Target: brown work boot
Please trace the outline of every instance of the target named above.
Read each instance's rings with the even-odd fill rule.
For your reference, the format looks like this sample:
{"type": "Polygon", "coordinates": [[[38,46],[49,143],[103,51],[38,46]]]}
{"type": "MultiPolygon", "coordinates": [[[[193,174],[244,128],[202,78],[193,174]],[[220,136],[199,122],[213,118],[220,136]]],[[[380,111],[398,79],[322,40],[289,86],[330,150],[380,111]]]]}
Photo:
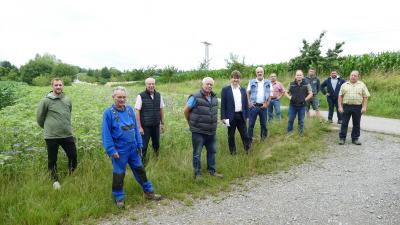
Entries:
{"type": "Polygon", "coordinates": [[[117,207],[120,209],[125,209],[125,204],[123,200],[119,200],[119,201],[116,200],[115,202],[117,207]]]}
{"type": "Polygon", "coordinates": [[[162,199],[162,196],[158,194],[156,194],[153,192],[145,192],[144,194],[144,198],[148,200],[151,200],[158,201],[162,199]]]}
{"type": "Polygon", "coordinates": [[[211,176],[219,178],[223,178],[224,177],[223,174],[222,174],[215,172],[214,173],[210,173],[211,176]]]}

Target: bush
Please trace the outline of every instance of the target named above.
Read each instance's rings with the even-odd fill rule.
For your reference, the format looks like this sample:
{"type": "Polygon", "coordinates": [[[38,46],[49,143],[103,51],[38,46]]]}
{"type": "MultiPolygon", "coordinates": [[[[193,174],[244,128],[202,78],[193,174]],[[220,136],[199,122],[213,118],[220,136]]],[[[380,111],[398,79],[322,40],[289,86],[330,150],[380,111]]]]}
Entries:
{"type": "Polygon", "coordinates": [[[61,77],[62,81],[63,79],[64,85],[65,86],[71,86],[72,84],[72,77],[68,76],[61,77]]]}
{"type": "Polygon", "coordinates": [[[17,100],[19,96],[20,90],[24,85],[24,83],[11,81],[0,81],[0,109],[1,109],[7,106],[12,105],[14,104],[15,100],[17,100]]]}
{"type": "Polygon", "coordinates": [[[32,84],[35,86],[48,86],[50,83],[52,78],[51,77],[47,75],[48,76],[44,75],[39,75],[41,76],[38,76],[34,78],[33,77],[32,84]]]}

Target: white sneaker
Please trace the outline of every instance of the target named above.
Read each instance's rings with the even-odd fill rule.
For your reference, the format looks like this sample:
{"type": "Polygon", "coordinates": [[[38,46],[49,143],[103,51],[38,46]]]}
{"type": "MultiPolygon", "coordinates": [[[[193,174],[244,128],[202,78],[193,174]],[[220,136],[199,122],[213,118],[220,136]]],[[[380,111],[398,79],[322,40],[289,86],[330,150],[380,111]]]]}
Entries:
{"type": "Polygon", "coordinates": [[[59,182],[57,181],[53,183],[53,188],[56,190],[61,188],[61,186],[59,182]]]}

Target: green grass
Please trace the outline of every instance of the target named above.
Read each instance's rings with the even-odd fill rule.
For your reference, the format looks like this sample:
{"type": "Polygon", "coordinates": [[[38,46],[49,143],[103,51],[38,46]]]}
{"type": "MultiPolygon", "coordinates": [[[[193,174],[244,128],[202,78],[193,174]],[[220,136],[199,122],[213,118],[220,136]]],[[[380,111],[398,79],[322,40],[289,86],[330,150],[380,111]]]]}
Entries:
{"type": "MultiPolygon", "coordinates": [[[[16,105],[7,107],[0,111],[0,124],[3,132],[0,138],[0,155],[12,151],[22,151],[0,166],[0,213],[1,223],[8,224],[80,224],[113,214],[121,213],[113,204],[111,193],[112,172],[111,163],[102,149],[100,129],[103,110],[111,104],[111,88],[100,86],[72,86],[64,90],[73,102],[73,125],[78,147],[78,168],[72,176],[66,176],[67,162],[65,154],[60,150],[58,165],[62,186],[61,190],[53,190],[47,170],[47,156],[42,133],[35,121],[35,113],[38,102],[48,92],[49,88],[31,87],[30,94],[19,99],[16,105]]],[[[229,191],[232,183],[236,183],[246,177],[289,169],[291,166],[302,163],[312,155],[325,149],[323,145],[323,137],[328,131],[326,125],[314,120],[306,120],[305,136],[301,139],[296,135],[286,138],[287,114],[284,110],[282,123],[269,126],[269,139],[263,143],[256,139],[249,156],[241,151],[234,157],[229,154],[226,129],[219,125],[217,132],[217,170],[225,175],[225,179],[215,179],[207,175],[200,181],[193,180],[191,135],[182,111],[189,93],[196,91],[200,86],[200,80],[176,84],[158,84],[158,88],[163,94],[166,104],[166,131],[161,137],[160,155],[158,159],[154,158],[150,149],[150,159],[146,171],[157,192],[170,199],[178,199],[189,205],[193,204],[193,198],[203,198],[208,195],[216,195],[222,191],[229,191]]],[[[125,181],[126,201],[128,208],[139,207],[145,203],[140,187],[134,180],[131,173],[127,172],[125,181]]],[[[136,94],[143,90],[143,85],[128,87],[131,105],[135,100],[136,94]]],[[[218,93],[222,86],[230,82],[217,80],[215,87],[218,93]]],[[[206,174],[205,149],[202,155],[202,168],[206,174]]],[[[237,137],[238,150],[242,149],[239,137],[237,137]]],[[[255,138],[259,133],[258,123],[255,130],[255,138]]]]}

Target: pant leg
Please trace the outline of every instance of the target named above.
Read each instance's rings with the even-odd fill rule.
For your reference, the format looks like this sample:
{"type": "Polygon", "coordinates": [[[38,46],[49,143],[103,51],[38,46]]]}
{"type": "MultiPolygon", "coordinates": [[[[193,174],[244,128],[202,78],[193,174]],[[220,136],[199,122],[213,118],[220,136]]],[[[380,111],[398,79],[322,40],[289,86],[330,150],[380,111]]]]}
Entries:
{"type": "Polygon", "coordinates": [[[128,162],[134,177],[136,180],[141,186],[143,191],[146,192],[154,192],[151,182],[148,180],[145,169],[143,165],[140,157],[136,149],[134,149],[129,153],[128,162]]]}
{"type": "Polygon", "coordinates": [[[61,141],[61,145],[66,154],[68,158],[68,162],[69,172],[71,173],[76,169],[77,165],[77,154],[76,145],[73,137],[70,137],[66,138],[61,141]]]}
{"type": "Polygon", "coordinates": [[[59,139],[45,139],[47,148],[48,156],[48,169],[50,172],[51,176],[54,181],[58,181],[59,179],[57,172],[57,162],[59,143],[59,139]]]}
{"type": "Polygon", "coordinates": [[[216,135],[205,135],[205,146],[207,153],[207,168],[208,172],[212,174],[216,172],[216,164],[215,160],[216,148],[216,135]]]}
{"type": "Polygon", "coordinates": [[[235,135],[235,133],[237,125],[237,120],[235,116],[231,122],[230,120],[230,126],[228,128],[228,142],[230,153],[232,154],[236,153],[235,135]]]}
{"type": "Polygon", "coordinates": [[[157,156],[158,154],[160,143],[160,125],[157,125],[152,127],[151,136],[153,150],[156,154],[157,156]]]}
{"type": "Polygon", "coordinates": [[[271,101],[268,107],[268,122],[270,122],[270,124],[273,120],[274,104],[273,105],[274,100],[271,100],[271,101]]]}
{"type": "Polygon", "coordinates": [[[342,113],[339,112],[338,107],[338,97],[335,97],[333,103],[334,103],[334,107],[336,107],[336,110],[338,121],[342,121],[342,113]]]}
{"type": "Polygon", "coordinates": [[[353,126],[351,135],[352,139],[353,140],[357,140],[360,136],[360,127],[361,115],[361,110],[362,106],[361,105],[359,106],[353,106],[351,112],[352,110],[352,118],[353,126]]]}
{"type": "Polygon", "coordinates": [[[243,117],[242,115],[239,115],[236,121],[237,121],[237,128],[240,134],[243,145],[245,150],[247,151],[250,147],[250,141],[247,132],[246,122],[243,117]]]}
{"type": "Polygon", "coordinates": [[[249,122],[248,135],[251,141],[253,138],[253,132],[254,128],[258,113],[259,109],[258,107],[254,107],[249,109],[249,122]]]}
{"type": "Polygon", "coordinates": [[[143,126],[144,134],[142,135],[143,145],[142,152],[143,158],[144,160],[147,152],[148,146],[148,145],[151,135],[151,127],[145,126],[144,128],[143,126]]]}
{"type": "Polygon", "coordinates": [[[300,136],[302,136],[304,132],[304,120],[306,111],[306,107],[299,107],[297,108],[298,118],[298,131],[300,136]]]}
{"type": "Polygon", "coordinates": [[[112,194],[117,201],[124,199],[125,194],[124,191],[123,187],[125,174],[127,162],[128,160],[128,154],[126,153],[118,152],[119,154],[119,158],[117,159],[111,157],[113,168],[113,179],[112,190],[112,194]]]}
{"type": "Polygon", "coordinates": [[[290,105],[289,104],[288,117],[288,125],[287,129],[288,133],[294,132],[293,131],[293,124],[296,117],[296,111],[294,106],[290,105]]]}
{"type": "Polygon", "coordinates": [[[327,101],[329,109],[328,116],[328,120],[332,120],[333,116],[334,106],[334,100],[331,96],[327,96],[327,101]]]}
{"type": "Polygon", "coordinates": [[[267,123],[267,114],[268,110],[267,108],[265,109],[261,109],[261,107],[259,111],[260,121],[261,132],[260,135],[261,139],[263,139],[267,138],[268,134],[267,123]]]}
{"type": "Polygon", "coordinates": [[[342,118],[342,122],[340,131],[339,136],[340,139],[346,139],[348,127],[349,119],[350,121],[351,113],[349,107],[347,105],[343,105],[343,111],[342,118]]]}
{"type": "Polygon", "coordinates": [[[276,100],[274,101],[273,102],[274,106],[277,120],[279,123],[281,120],[281,113],[280,104],[280,100],[276,100]]]}
{"type": "Polygon", "coordinates": [[[195,176],[201,175],[201,152],[205,141],[201,133],[192,132],[192,137],[193,155],[193,164],[194,172],[195,176]]]}

